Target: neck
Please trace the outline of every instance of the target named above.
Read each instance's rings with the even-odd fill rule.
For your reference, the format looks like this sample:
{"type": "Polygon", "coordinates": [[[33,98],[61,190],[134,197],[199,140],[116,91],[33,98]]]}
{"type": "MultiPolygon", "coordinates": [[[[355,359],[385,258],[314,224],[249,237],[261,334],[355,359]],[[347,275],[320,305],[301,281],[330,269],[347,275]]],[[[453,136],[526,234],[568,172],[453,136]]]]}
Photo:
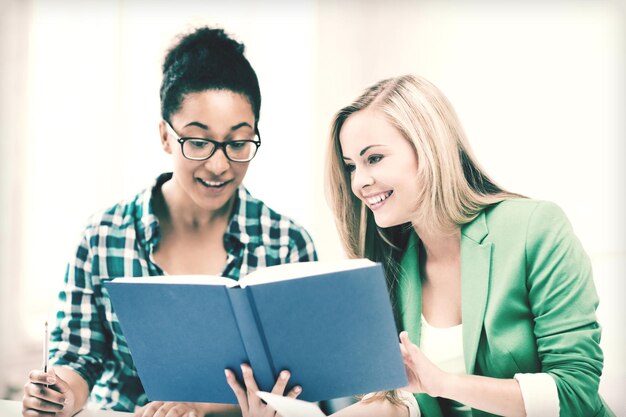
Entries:
{"type": "Polygon", "coordinates": [[[171,226],[178,228],[183,228],[192,231],[210,229],[217,226],[221,227],[227,222],[230,217],[234,201],[234,196],[223,206],[216,210],[209,210],[203,209],[198,206],[174,184],[174,179],[163,184],[162,188],[162,192],[164,203],[164,213],[171,226]]]}
{"type": "Polygon", "coordinates": [[[428,231],[415,226],[414,228],[423,246],[426,256],[429,261],[447,260],[456,258],[460,256],[460,228],[457,226],[448,231],[428,231]]]}

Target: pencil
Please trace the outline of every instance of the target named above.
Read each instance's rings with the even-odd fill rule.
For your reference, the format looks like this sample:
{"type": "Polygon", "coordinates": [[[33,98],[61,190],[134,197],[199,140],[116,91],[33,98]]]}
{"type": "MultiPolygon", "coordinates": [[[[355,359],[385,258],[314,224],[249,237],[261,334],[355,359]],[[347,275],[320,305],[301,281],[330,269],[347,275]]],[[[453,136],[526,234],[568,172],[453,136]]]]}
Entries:
{"type": "MultiPolygon", "coordinates": [[[[49,357],[48,342],[49,338],[48,327],[48,323],[46,320],[45,325],[44,337],[43,346],[43,369],[46,374],[48,371],[48,363],[49,357]]],[[[48,384],[45,384],[46,387],[48,387],[48,384]]]]}

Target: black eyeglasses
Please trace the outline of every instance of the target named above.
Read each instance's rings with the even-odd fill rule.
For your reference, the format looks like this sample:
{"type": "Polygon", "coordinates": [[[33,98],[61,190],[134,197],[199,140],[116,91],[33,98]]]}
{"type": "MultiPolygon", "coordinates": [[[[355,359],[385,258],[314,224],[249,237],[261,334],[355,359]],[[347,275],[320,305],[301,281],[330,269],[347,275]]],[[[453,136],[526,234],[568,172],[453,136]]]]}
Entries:
{"type": "Polygon", "coordinates": [[[166,126],[170,132],[180,144],[183,156],[189,160],[200,161],[206,160],[212,157],[217,149],[221,149],[229,160],[233,162],[248,162],[254,158],[261,143],[260,135],[257,133],[254,139],[246,140],[237,140],[221,142],[205,138],[181,137],[176,133],[169,123],[165,121],[166,126]]]}

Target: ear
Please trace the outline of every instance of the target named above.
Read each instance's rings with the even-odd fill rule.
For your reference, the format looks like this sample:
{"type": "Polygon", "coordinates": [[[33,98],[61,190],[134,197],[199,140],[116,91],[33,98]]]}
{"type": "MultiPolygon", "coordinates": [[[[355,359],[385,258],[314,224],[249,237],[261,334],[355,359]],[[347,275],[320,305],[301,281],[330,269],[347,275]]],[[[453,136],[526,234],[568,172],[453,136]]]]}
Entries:
{"type": "Polygon", "coordinates": [[[171,142],[169,139],[169,136],[167,131],[166,122],[162,120],[159,124],[159,130],[161,142],[162,147],[165,152],[172,155],[171,142]]]}

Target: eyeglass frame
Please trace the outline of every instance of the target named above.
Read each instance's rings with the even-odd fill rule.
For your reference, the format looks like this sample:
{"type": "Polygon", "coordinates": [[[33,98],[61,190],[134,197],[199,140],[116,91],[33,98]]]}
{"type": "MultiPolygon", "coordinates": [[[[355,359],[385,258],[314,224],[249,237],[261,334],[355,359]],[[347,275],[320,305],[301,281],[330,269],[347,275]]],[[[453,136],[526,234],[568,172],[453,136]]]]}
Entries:
{"type": "Polygon", "coordinates": [[[224,155],[229,161],[237,163],[243,163],[250,162],[256,155],[261,144],[261,136],[257,129],[255,129],[255,136],[259,140],[254,140],[246,139],[221,142],[206,138],[190,137],[181,137],[173,128],[168,121],[164,120],[165,125],[169,131],[174,136],[176,140],[181,146],[181,152],[184,158],[194,161],[206,161],[212,157],[218,149],[221,149],[224,155]],[[189,140],[198,140],[210,143],[214,145],[213,151],[205,158],[191,158],[186,155],[184,151],[184,143],[189,140]],[[256,147],[254,154],[250,159],[244,160],[233,160],[226,151],[226,146],[232,143],[237,143],[240,142],[252,142],[256,147]]]}

